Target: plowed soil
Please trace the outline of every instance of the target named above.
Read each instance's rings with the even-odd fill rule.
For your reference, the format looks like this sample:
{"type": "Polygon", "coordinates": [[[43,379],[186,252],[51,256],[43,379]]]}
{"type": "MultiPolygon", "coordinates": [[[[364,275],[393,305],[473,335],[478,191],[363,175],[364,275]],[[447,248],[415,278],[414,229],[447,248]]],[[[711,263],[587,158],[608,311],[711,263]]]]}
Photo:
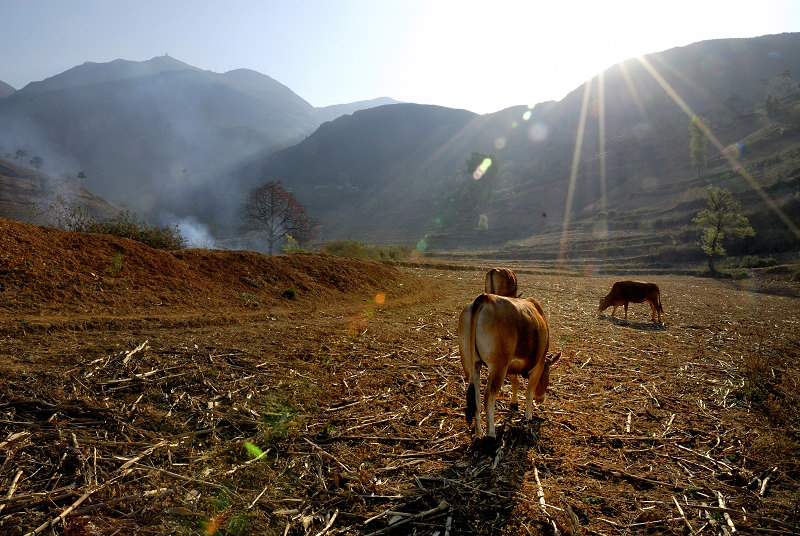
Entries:
{"type": "Polygon", "coordinates": [[[457,313],[481,291],[487,264],[415,262],[393,265],[314,254],[266,256],[250,252],[198,250],[163,252],[129,240],[59,231],[0,219],[0,534],[126,535],[131,534],[716,534],[731,533],[788,534],[800,532],[800,320],[797,282],[775,270],[739,282],[657,275],[666,314],[664,324],[651,324],[649,306],[632,303],[627,320],[597,314],[597,302],[617,277],[585,269],[544,270],[532,264],[515,264],[522,295],[540,298],[551,325],[551,349],[565,356],[552,371],[549,397],[529,423],[508,407],[508,391],[498,401],[499,450],[474,442],[463,416],[465,393],[456,338],[457,313]]]}

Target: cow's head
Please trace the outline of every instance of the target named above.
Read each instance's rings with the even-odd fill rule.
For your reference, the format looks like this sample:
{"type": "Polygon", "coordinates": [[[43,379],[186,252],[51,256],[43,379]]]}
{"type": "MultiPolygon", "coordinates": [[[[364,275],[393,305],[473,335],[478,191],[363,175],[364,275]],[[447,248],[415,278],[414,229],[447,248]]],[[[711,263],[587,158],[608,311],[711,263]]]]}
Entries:
{"type": "Polygon", "coordinates": [[[602,312],[603,311],[609,307],[606,303],[606,298],[604,297],[600,298],[599,302],[598,313],[602,312]]]}
{"type": "Polygon", "coordinates": [[[561,356],[561,352],[560,352],[554,356],[546,356],[545,361],[544,369],[536,386],[534,392],[534,398],[537,403],[540,403],[544,401],[549,384],[550,374],[550,367],[556,363],[557,363],[561,356]]]}

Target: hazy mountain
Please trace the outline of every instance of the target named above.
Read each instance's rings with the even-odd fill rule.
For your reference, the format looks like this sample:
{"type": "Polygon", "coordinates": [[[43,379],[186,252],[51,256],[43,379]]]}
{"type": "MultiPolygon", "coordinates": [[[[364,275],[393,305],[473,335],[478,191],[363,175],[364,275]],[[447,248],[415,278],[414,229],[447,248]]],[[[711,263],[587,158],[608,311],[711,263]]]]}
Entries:
{"type": "Polygon", "coordinates": [[[3,99],[12,95],[16,90],[10,85],[0,80],[0,99],[3,99]]]}
{"type": "MultiPolygon", "coordinates": [[[[240,201],[240,192],[230,192],[221,177],[230,166],[252,155],[292,145],[314,131],[325,117],[336,112],[335,107],[319,112],[284,85],[267,76],[243,68],[222,74],[201,70],[164,55],[144,62],[117,60],[107,63],[86,63],[42,81],[32,83],[0,101],[0,154],[11,154],[21,148],[44,159],[42,170],[55,175],[86,173],[85,187],[132,209],[155,223],[170,223],[192,214],[207,222],[215,221],[219,212],[231,213],[240,201]]],[[[341,107],[348,111],[372,104],[364,103],[341,107]]]]}
{"type": "Polygon", "coordinates": [[[236,177],[243,191],[269,180],[281,180],[322,224],[322,234],[329,238],[348,236],[367,238],[374,241],[397,240],[406,241],[421,232],[426,222],[417,217],[423,214],[428,218],[435,195],[440,192],[445,179],[458,169],[465,157],[463,151],[479,133],[471,129],[471,123],[479,116],[469,111],[414,104],[395,104],[359,111],[324,124],[312,135],[298,145],[284,149],[250,165],[236,177]]]}
{"type": "Polygon", "coordinates": [[[55,91],[107,82],[123,80],[156,75],[168,72],[185,70],[202,71],[196,68],[165,55],[142,62],[129,61],[120,59],[105,63],[86,62],[58,75],[26,85],[24,89],[28,94],[55,91]]]}
{"type": "Polygon", "coordinates": [[[800,33],[755,38],[708,41],[625,61],[606,70],[558,102],[515,107],[485,115],[440,107],[396,103],[375,107],[382,99],[316,109],[279,82],[250,70],[238,70],[222,74],[200,70],[165,56],[142,62],[88,63],[28,86],[0,100],[0,156],[22,148],[43,158],[42,170],[54,175],[86,173],[85,187],[119,204],[126,204],[155,224],[169,224],[192,217],[223,237],[237,233],[237,209],[251,187],[280,179],[322,224],[320,239],[347,237],[382,242],[424,243],[434,248],[497,248],[507,243],[512,254],[552,255],[535,249],[547,240],[569,250],[562,228],[586,235],[593,246],[607,248],[615,233],[650,237],[645,246],[654,250],[694,239],[687,229],[709,182],[730,187],[744,203],[752,220],[776,240],[751,242],[747,247],[797,247],[797,239],[780,218],[800,220],[800,203],[792,192],[800,190],[796,76],[800,69],[800,33]],[[688,124],[691,113],[706,115],[722,147],[738,144],[729,161],[709,144],[708,167],[698,172],[690,166],[688,124]],[[474,153],[493,156],[491,166],[478,181],[466,164],[474,153]],[[753,184],[775,199],[784,216],[767,207],[753,184]],[[747,180],[730,169],[737,161],[749,171],[747,180]]]}
{"type": "MultiPolygon", "coordinates": [[[[679,228],[689,222],[709,181],[736,189],[752,213],[770,210],[710,144],[709,165],[700,178],[690,164],[687,110],[706,115],[723,146],[744,141],[741,160],[755,162],[796,146],[798,139],[794,123],[767,117],[764,106],[768,94],[783,100],[783,108],[790,108],[798,87],[791,74],[800,72],[800,33],[704,42],[621,62],[590,81],[585,118],[581,123],[585,85],[561,101],[538,105],[532,110],[521,106],[482,116],[463,111],[430,106],[396,104],[362,111],[326,124],[301,143],[264,158],[245,169],[237,178],[243,188],[271,179],[282,180],[321,222],[324,238],[350,237],[365,240],[414,242],[427,235],[431,247],[495,247],[561,228],[570,201],[569,222],[599,223],[604,230],[646,231],[656,225],[679,228]],[[473,152],[493,155],[500,172],[486,184],[475,181],[465,164],[473,152]],[[578,163],[572,188],[570,182],[573,159],[578,163]],[[477,229],[482,214],[489,228],[477,229]],[[616,220],[598,222],[611,211],[616,220]]],[[[776,179],[759,178],[767,186],[776,179]]],[[[784,225],[770,216],[771,225],[784,225]]]]}
{"type": "Polygon", "coordinates": [[[340,104],[323,107],[316,107],[314,114],[320,124],[329,121],[333,120],[344,115],[348,115],[360,110],[367,109],[379,106],[398,103],[399,102],[388,97],[379,98],[351,103],[340,104]]]}

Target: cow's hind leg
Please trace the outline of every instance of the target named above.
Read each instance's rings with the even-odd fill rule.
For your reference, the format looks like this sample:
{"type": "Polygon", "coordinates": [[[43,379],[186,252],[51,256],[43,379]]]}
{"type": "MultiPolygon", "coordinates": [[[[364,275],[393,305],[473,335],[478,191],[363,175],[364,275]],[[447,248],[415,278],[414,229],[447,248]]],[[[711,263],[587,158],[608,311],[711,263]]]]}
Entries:
{"type": "Polygon", "coordinates": [[[484,396],[484,400],[485,410],[487,414],[487,430],[486,437],[496,438],[495,425],[495,405],[496,399],[505,378],[507,368],[490,367],[487,381],[486,392],[484,396]]]}
{"type": "Polygon", "coordinates": [[[468,425],[471,425],[473,419],[475,420],[476,428],[476,438],[482,434],[482,430],[480,408],[480,363],[473,364],[473,369],[470,380],[470,384],[467,391],[467,399],[466,418],[468,425]]]}
{"type": "MultiPolygon", "coordinates": [[[[657,310],[657,308],[653,300],[648,300],[648,302],[651,308],[651,320],[652,322],[656,322],[657,310]]],[[[659,322],[660,320],[660,314],[659,316],[659,322]]]]}
{"type": "Polygon", "coordinates": [[[627,319],[628,309],[628,302],[625,302],[624,305],[624,318],[627,319]]]}
{"type": "Polygon", "coordinates": [[[512,388],[512,396],[510,405],[510,409],[516,413],[519,409],[518,397],[519,385],[519,376],[515,374],[513,375],[509,375],[509,380],[511,384],[512,388]]]}

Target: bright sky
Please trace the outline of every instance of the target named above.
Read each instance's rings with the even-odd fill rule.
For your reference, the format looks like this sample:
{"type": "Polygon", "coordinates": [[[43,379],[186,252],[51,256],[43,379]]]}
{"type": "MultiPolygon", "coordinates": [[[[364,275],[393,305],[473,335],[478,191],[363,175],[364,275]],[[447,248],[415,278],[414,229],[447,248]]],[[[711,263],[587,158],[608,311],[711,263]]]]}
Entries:
{"type": "Polygon", "coordinates": [[[317,107],[387,96],[398,100],[467,109],[484,114],[512,106],[560,99],[588,79],[617,62],[639,55],[710,39],[753,36],[800,31],[800,1],[794,0],[629,0],[493,0],[227,0],[0,0],[0,79],[18,89],[30,82],[50,77],[86,61],[107,62],[119,58],[140,61],[165,54],[194,66],[217,72],[246,67],[271,76],[317,107]]]}

